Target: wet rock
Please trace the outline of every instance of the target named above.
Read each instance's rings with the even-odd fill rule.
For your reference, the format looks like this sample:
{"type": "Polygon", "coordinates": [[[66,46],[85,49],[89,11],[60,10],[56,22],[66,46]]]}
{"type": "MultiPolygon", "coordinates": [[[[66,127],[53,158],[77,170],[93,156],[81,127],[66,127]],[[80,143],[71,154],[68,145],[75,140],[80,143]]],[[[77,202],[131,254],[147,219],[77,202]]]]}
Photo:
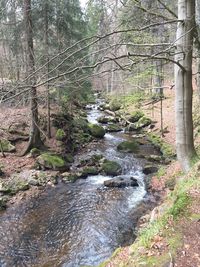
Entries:
{"type": "Polygon", "coordinates": [[[85,167],[82,171],[80,175],[80,178],[86,178],[91,175],[96,175],[100,172],[99,171],[96,167],[85,167]]]}
{"type": "Polygon", "coordinates": [[[97,124],[89,124],[89,131],[92,136],[98,138],[103,138],[105,134],[105,131],[103,127],[97,124]]]}
{"type": "Polygon", "coordinates": [[[109,124],[106,128],[106,132],[117,132],[122,131],[122,128],[116,124],[109,124]]]}
{"type": "Polygon", "coordinates": [[[58,171],[65,171],[69,169],[69,165],[62,157],[55,154],[45,153],[41,155],[37,158],[37,161],[36,161],[40,168],[45,169],[43,170],[50,169],[58,171]]]}
{"type": "Polygon", "coordinates": [[[119,163],[118,163],[114,161],[106,160],[105,159],[101,167],[101,168],[104,174],[105,173],[106,175],[115,176],[120,175],[122,173],[122,169],[119,163]]]}
{"type": "Polygon", "coordinates": [[[130,186],[132,187],[139,186],[137,179],[131,176],[132,177],[128,176],[120,176],[116,177],[112,179],[105,181],[104,180],[104,185],[107,187],[121,187],[119,188],[126,187],[130,187],[130,186]]]}
{"type": "Polygon", "coordinates": [[[11,142],[6,139],[0,139],[0,143],[3,151],[6,152],[15,152],[16,150],[15,146],[10,143],[11,142]]]}
{"type": "Polygon", "coordinates": [[[115,117],[111,116],[102,116],[98,118],[98,122],[104,124],[106,124],[110,122],[117,122],[117,119],[115,117]]]}
{"type": "Polygon", "coordinates": [[[66,173],[68,172],[62,174],[62,181],[65,183],[71,182],[75,182],[79,177],[80,176],[74,173],[66,173]]]}
{"type": "Polygon", "coordinates": [[[132,153],[137,153],[139,149],[139,145],[138,145],[137,141],[124,141],[117,146],[117,150],[121,152],[132,153]]]}
{"type": "Polygon", "coordinates": [[[147,175],[150,174],[156,173],[158,171],[158,167],[151,165],[146,165],[143,169],[143,173],[147,175]]]}

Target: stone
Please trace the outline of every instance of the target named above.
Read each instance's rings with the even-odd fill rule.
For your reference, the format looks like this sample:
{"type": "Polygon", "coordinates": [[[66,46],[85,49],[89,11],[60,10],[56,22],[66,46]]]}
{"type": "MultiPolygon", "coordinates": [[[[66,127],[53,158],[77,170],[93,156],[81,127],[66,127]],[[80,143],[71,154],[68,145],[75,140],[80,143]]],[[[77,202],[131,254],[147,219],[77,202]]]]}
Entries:
{"type": "Polygon", "coordinates": [[[98,138],[103,138],[105,134],[105,131],[103,127],[97,124],[89,124],[89,131],[92,136],[98,138]]]}
{"type": "Polygon", "coordinates": [[[0,139],[0,143],[4,152],[15,152],[16,150],[15,146],[11,144],[11,142],[5,139],[0,139]]]}
{"type": "Polygon", "coordinates": [[[97,121],[100,123],[105,124],[109,123],[110,122],[115,122],[113,123],[117,122],[117,119],[115,117],[111,116],[102,116],[100,117],[99,117],[97,121]]]}
{"type": "Polygon", "coordinates": [[[120,110],[121,106],[121,104],[119,100],[115,99],[114,99],[110,101],[109,104],[109,110],[113,111],[117,111],[120,110]]]}
{"type": "Polygon", "coordinates": [[[137,141],[124,141],[122,142],[117,146],[117,150],[121,152],[130,153],[137,153],[139,149],[139,145],[138,145],[137,141]]]}
{"type": "Polygon", "coordinates": [[[151,165],[146,165],[143,169],[143,173],[146,175],[156,173],[158,171],[158,167],[151,165]]]}
{"type": "Polygon", "coordinates": [[[36,161],[39,166],[43,169],[51,169],[57,171],[67,171],[69,168],[69,164],[60,156],[55,154],[45,153],[38,157],[36,161]]]}
{"type": "Polygon", "coordinates": [[[35,158],[41,155],[41,151],[37,148],[33,148],[32,150],[31,148],[30,155],[34,158],[35,158]]]}
{"type": "Polygon", "coordinates": [[[117,132],[122,131],[122,128],[116,124],[109,124],[106,128],[106,132],[117,132]]]}
{"type": "Polygon", "coordinates": [[[82,171],[80,175],[80,178],[86,178],[91,175],[96,175],[100,172],[99,171],[96,167],[85,167],[82,171]]]}
{"type": "Polygon", "coordinates": [[[0,210],[5,210],[6,208],[6,202],[4,198],[5,197],[0,197],[0,210]]]}
{"type": "Polygon", "coordinates": [[[144,116],[142,117],[134,124],[135,130],[139,130],[140,129],[148,126],[152,123],[151,119],[144,116]]]}
{"type": "Polygon", "coordinates": [[[117,187],[121,188],[126,187],[132,187],[139,186],[137,179],[131,176],[118,176],[114,178],[109,180],[104,181],[104,185],[107,187],[117,187]]]}
{"type": "Polygon", "coordinates": [[[118,163],[114,161],[106,160],[105,159],[101,167],[101,168],[104,174],[105,173],[106,175],[115,176],[120,175],[122,173],[122,169],[119,163],[118,163]]]}
{"type": "Polygon", "coordinates": [[[144,116],[144,113],[142,111],[138,110],[135,111],[127,116],[126,117],[126,118],[129,122],[134,123],[138,121],[138,120],[144,116]]]}

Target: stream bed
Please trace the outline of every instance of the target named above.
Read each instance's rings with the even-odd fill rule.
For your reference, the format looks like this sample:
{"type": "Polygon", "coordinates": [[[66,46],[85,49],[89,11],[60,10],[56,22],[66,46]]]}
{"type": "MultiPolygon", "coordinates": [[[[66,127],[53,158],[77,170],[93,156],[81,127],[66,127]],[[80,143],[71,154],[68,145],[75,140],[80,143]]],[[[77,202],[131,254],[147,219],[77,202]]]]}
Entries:
{"type": "MultiPolygon", "coordinates": [[[[123,174],[132,175],[138,179],[139,187],[115,188],[108,188],[104,187],[103,182],[111,177],[99,175],[91,176],[86,179],[82,179],[78,180],[74,183],[60,183],[52,188],[48,188],[37,197],[13,206],[0,215],[0,267],[67,267],[96,266],[111,256],[111,255],[116,248],[129,244],[134,240],[134,226],[133,222],[137,206],[141,203],[146,194],[144,179],[144,174],[142,173],[141,160],[138,160],[133,154],[121,153],[116,150],[117,145],[131,136],[120,132],[105,135],[104,139],[97,141],[86,153],[77,155],[75,163],[88,156],[94,154],[102,154],[108,159],[116,161],[122,166],[123,174]]],[[[88,113],[88,120],[94,124],[101,113],[97,108],[98,103],[88,113]]]]}

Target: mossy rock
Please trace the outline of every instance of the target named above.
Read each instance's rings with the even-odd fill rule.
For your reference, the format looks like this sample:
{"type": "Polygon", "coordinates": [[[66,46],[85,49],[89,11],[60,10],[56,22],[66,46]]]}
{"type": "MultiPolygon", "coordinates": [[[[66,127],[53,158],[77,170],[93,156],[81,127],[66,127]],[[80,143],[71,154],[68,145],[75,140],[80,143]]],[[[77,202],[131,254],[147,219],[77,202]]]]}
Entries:
{"type": "Polygon", "coordinates": [[[110,123],[114,123],[117,122],[117,118],[110,116],[102,116],[97,119],[97,120],[99,123],[106,124],[110,122],[110,123]]]}
{"type": "Polygon", "coordinates": [[[65,131],[62,129],[58,129],[56,133],[56,140],[61,141],[63,141],[66,137],[65,131]]]}
{"type": "Polygon", "coordinates": [[[32,148],[34,149],[31,149],[30,153],[33,158],[35,158],[41,155],[41,151],[37,148],[32,148]]]}
{"type": "Polygon", "coordinates": [[[135,130],[139,130],[140,129],[148,126],[152,123],[151,119],[146,117],[147,116],[145,116],[141,117],[136,123],[134,123],[135,130]]]}
{"type": "Polygon", "coordinates": [[[97,124],[89,124],[89,128],[90,134],[94,137],[99,138],[103,138],[105,134],[105,131],[103,127],[97,124]]]}
{"type": "Polygon", "coordinates": [[[10,143],[11,142],[6,139],[0,139],[0,144],[4,152],[15,152],[16,150],[15,146],[10,143]]]}
{"type": "Polygon", "coordinates": [[[67,161],[65,162],[72,163],[74,162],[74,158],[73,158],[72,154],[68,153],[64,156],[64,159],[67,161]]]}
{"type": "Polygon", "coordinates": [[[144,117],[144,113],[142,111],[138,110],[135,111],[129,115],[127,117],[128,121],[132,122],[130,123],[134,123],[138,121],[139,121],[140,118],[144,117]]]}
{"type": "Polygon", "coordinates": [[[121,152],[132,153],[137,153],[139,149],[139,143],[138,145],[137,141],[124,141],[117,146],[117,150],[121,152]]]}
{"type": "Polygon", "coordinates": [[[148,138],[151,143],[161,152],[164,158],[174,158],[176,155],[172,146],[164,141],[161,137],[153,133],[152,133],[148,135],[148,138]]]}
{"type": "Polygon", "coordinates": [[[115,162],[116,161],[105,160],[101,167],[104,174],[105,173],[107,175],[112,176],[116,176],[121,174],[122,173],[122,169],[119,163],[115,162]]]}
{"type": "Polygon", "coordinates": [[[88,176],[92,175],[96,175],[100,172],[99,171],[96,167],[85,167],[82,172],[80,176],[82,178],[86,178],[88,176]]]}
{"type": "Polygon", "coordinates": [[[114,99],[110,101],[109,104],[109,110],[114,111],[114,112],[120,110],[122,105],[121,106],[121,102],[119,100],[115,99],[114,99]]]}
{"type": "Polygon", "coordinates": [[[147,164],[149,165],[145,165],[143,169],[143,173],[146,175],[152,174],[158,172],[158,167],[154,166],[155,165],[151,165],[147,164]]]}
{"type": "Polygon", "coordinates": [[[73,121],[73,126],[76,128],[83,130],[84,132],[88,132],[89,130],[88,124],[88,120],[84,118],[80,117],[76,117],[78,118],[74,118],[73,121]]]}
{"type": "Polygon", "coordinates": [[[106,132],[117,132],[122,131],[122,129],[119,125],[115,124],[109,124],[106,128],[106,132]]]}
{"type": "Polygon", "coordinates": [[[71,173],[64,173],[62,176],[62,180],[64,183],[68,182],[72,182],[72,183],[76,181],[79,177],[77,174],[71,173]]]}
{"type": "Polygon", "coordinates": [[[60,156],[53,154],[47,153],[45,153],[41,155],[37,158],[37,164],[43,169],[50,169],[60,171],[65,171],[69,169],[69,166],[67,162],[60,156]]]}

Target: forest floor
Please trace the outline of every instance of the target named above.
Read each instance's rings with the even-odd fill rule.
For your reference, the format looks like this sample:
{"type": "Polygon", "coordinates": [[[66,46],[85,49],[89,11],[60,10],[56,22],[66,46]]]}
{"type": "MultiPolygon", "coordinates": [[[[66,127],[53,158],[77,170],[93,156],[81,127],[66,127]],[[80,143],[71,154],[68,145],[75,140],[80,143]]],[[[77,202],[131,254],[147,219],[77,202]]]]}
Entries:
{"type": "MultiPolygon", "coordinates": [[[[200,267],[200,177],[199,173],[200,169],[199,162],[187,176],[182,173],[179,163],[175,161],[167,167],[162,175],[154,176],[151,181],[151,189],[160,193],[162,197],[162,204],[155,209],[139,221],[138,226],[138,236],[133,245],[119,249],[113,254],[112,258],[99,266],[104,267],[134,267],[145,266],[149,267],[153,266],[158,267],[200,267]],[[185,199],[189,199],[188,203],[185,199]]],[[[167,90],[165,93],[166,99],[163,100],[163,123],[166,130],[163,139],[175,147],[175,141],[174,90],[167,90]]],[[[161,127],[161,119],[160,109],[161,105],[159,101],[153,108],[144,103],[141,109],[150,117],[155,121],[155,128],[158,132],[161,127]]],[[[199,147],[199,138],[196,136],[195,143],[199,147]]]]}

